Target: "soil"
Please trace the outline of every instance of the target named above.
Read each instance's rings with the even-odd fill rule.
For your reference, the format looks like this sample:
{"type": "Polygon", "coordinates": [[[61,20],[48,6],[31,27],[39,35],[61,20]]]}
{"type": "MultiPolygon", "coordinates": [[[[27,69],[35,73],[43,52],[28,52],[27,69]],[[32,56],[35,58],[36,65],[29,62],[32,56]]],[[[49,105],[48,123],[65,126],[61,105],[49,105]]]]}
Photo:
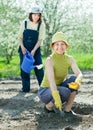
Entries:
{"type": "Polygon", "coordinates": [[[46,113],[43,108],[45,106],[40,101],[35,90],[39,89],[38,88],[37,80],[36,79],[32,79],[31,82],[31,91],[28,93],[23,93],[19,92],[19,91],[21,87],[21,81],[19,78],[11,79],[1,79],[0,82],[0,130],[93,130],[93,71],[84,71],[83,74],[84,76],[82,84],[80,90],[79,88],[79,92],[76,97],[72,108],[74,112],[78,113],[80,118],[75,119],[69,118],[65,118],[59,113],[46,113]]]}

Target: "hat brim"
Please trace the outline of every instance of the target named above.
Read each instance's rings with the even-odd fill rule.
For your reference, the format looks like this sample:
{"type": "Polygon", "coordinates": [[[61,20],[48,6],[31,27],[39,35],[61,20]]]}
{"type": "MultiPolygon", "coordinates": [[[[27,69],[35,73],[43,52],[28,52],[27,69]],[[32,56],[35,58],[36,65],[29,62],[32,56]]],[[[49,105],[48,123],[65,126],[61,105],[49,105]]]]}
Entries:
{"type": "Polygon", "coordinates": [[[36,14],[43,14],[40,12],[31,12],[29,13],[36,14]]]}
{"type": "MultiPolygon", "coordinates": [[[[65,42],[66,46],[66,48],[69,48],[70,47],[68,43],[69,42],[64,41],[62,42],[65,42]]],[[[50,48],[53,48],[53,44],[56,42],[53,43],[50,43],[50,48]]],[[[59,41],[55,41],[57,42],[59,41]]]]}

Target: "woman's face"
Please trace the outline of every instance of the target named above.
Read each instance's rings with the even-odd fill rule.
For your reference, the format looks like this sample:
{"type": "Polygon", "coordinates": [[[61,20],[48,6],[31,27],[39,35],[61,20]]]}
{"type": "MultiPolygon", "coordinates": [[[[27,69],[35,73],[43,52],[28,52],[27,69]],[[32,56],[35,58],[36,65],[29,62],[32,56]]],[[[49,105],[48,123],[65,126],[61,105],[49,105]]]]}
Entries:
{"type": "Polygon", "coordinates": [[[55,42],[53,45],[53,48],[55,52],[59,54],[63,54],[66,50],[67,47],[65,42],[61,41],[57,41],[59,42],[55,42]]]}
{"type": "Polygon", "coordinates": [[[32,18],[33,22],[37,23],[40,17],[40,14],[38,13],[34,14],[32,14],[32,18]]]}

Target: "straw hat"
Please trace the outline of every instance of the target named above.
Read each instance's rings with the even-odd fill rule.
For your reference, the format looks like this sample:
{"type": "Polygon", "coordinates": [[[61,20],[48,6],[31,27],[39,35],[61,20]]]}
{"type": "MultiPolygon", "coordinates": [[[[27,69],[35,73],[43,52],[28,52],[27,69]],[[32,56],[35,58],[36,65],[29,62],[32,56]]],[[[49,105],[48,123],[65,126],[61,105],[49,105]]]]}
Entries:
{"type": "Polygon", "coordinates": [[[63,32],[58,32],[54,34],[52,38],[52,43],[50,43],[50,47],[52,47],[54,43],[60,41],[64,41],[68,49],[69,45],[66,39],[66,37],[63,32]]]}

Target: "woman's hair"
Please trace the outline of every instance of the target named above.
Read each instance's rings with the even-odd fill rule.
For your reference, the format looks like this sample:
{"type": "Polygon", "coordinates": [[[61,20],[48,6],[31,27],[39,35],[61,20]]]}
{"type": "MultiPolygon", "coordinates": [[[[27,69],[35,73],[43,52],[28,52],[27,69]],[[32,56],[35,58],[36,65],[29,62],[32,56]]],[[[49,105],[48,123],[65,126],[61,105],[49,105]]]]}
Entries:
{"type": "MultiPolygon", "coordinates": [[[[30,21],[33,21],[32,16],[33,13],[29,13],[29,17],[28,17],[30,21]]],[[[39,20],[37,22],[41,23],[42,22],[41,18],[41,14],[39,14],[40,16],[39,20]]]]}

